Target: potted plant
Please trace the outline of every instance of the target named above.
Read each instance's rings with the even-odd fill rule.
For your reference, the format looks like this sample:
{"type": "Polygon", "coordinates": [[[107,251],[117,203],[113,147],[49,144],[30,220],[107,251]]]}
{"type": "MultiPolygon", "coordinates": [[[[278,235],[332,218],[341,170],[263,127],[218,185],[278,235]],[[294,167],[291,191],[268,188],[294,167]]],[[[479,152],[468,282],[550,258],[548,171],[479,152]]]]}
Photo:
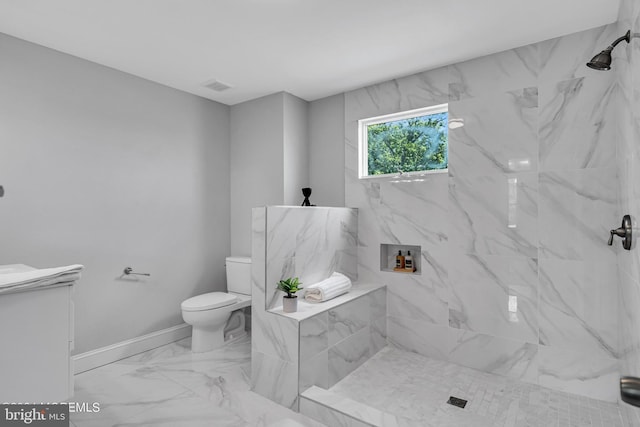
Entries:
{"type": "Polygon", "coordinates": [[[280,280],[277,286],[277,289],[288,294],[283,297],[283,311],[287,313],[292,313],[297,311],[297,297],[295,293],[303,288],[299,286],[301,283],[297,277],[293,278],[288,278],[284,280],[280,280]]]}

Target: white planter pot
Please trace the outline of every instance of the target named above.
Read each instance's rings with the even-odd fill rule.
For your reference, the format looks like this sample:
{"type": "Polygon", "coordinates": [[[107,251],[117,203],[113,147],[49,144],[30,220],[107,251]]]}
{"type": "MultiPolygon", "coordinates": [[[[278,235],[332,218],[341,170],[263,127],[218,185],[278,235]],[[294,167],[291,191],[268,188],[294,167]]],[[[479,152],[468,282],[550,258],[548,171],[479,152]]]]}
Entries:
{"type": "Polygon", "coordinates": [[[294,296],[290,298],[286,296],[284,297],[283,298],[283,312],[288,313],[292,313],[297,311],[297,296],[294,296]]]}

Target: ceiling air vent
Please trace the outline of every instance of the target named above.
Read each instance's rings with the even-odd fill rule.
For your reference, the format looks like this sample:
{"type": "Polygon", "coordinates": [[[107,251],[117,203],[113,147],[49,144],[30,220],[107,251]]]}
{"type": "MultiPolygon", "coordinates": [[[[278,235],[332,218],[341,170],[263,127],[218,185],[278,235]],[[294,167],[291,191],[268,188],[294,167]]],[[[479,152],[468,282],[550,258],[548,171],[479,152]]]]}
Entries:
{"type": "Polygon", "coordinates": [[[214,79],[204,83],[203,86],[204,86],[212,90],[217,92],[221,92],[226,90],[232,88],[232,86],[214,79]]]}

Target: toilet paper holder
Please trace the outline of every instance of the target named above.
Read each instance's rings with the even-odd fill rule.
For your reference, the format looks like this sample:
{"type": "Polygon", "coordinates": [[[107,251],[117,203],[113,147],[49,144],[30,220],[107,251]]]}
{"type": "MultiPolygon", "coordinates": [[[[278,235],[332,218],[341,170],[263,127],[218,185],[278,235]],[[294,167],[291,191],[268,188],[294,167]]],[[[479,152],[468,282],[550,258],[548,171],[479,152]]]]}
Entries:
{"type": "Polygon", "coordinates": [[[125,275],[135,275],[146,276],[150,276],[150,273],[135,273],[131,267],[126,267],[123,271],[125,275]]]}

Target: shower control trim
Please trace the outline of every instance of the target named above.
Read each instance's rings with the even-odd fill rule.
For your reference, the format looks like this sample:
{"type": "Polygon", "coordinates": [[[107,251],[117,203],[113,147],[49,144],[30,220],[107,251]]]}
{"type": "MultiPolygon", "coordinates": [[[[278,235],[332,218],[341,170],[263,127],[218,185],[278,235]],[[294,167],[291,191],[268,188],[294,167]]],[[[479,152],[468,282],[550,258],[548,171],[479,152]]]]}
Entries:
{"type": "Polygon", "coordinates": [[[632,237],[632,227],[631,218],[629,214],[623,216],[621,227],[614,229],[610,230],[610,236],[608,241],[608,245],[612,246],[613,242],[614,236],[622,237],[622,244],[624,249],[629,250],[631,249],[632,237]]]}
{"type": "Polygon", "coordinates": [[[636,407],[640,407],[640,378],[628,376],[620,377],[620,391],[621,399],[625,402],[636,407]]]}

